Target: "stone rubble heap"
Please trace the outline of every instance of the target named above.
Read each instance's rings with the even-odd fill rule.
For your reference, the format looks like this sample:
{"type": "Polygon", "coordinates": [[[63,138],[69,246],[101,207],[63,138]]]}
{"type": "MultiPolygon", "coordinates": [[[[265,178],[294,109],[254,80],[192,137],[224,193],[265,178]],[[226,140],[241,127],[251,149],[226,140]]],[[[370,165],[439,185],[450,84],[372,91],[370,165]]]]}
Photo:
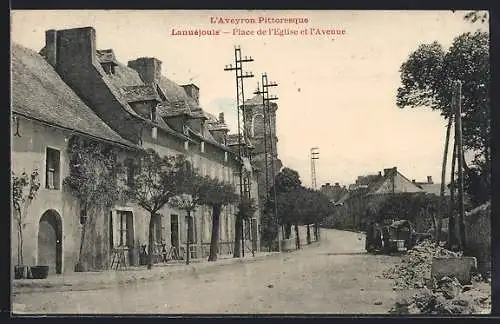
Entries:
{"type": "Polygon", "coordinates": [[[433,257],[460,257],[462,253],[456,253],[448,250],[441,246],[437,246],[433,243],[427,240],[417,245],[407,252],[403,257],[401,263],[389,269],[383,273],[384,278],[390,279],[394,279],[395,283],[394,290],[403,290],[415,288],[421,288],[425,287],[427,282],[431,279],[431,266],[433,257]]]}
{"type": "Polygon", "coordinates": [[[419,289],[413,295],[401,296],[389,313],[401,315],[418,314],[443,315],[466,314],[476,314],[483,311],[491,305],[491,298],[488,294],[478,290],[472,285],[462,286],[456,277],[431,278],[431,266],[433,257],[460,257],[462,253],[455,253],[445,249],[441,246],[436,246],[433,242],[425,241],[416,246],[403,257],[401,263],[383,273],[384,278],[393,279],[395,283],[394,289],[408,292],[411,289],[419,289]]]}

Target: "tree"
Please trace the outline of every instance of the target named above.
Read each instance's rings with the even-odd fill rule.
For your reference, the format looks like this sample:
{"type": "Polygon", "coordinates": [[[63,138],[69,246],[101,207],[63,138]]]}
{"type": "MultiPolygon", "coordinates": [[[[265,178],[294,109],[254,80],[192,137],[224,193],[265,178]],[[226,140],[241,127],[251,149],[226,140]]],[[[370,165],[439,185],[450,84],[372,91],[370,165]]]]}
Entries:
{"type": "Polygon", "coordinates": [[[256,204],[254,199],[245,196],[241,197],[237,207],[237,211],[235,217],[236,218],[235,225],[236,229],[235,234],[235,244],[234,248],[233,257],[237,258],[240,257],[240,249],[244,249],[244,246],[240,246],[244,234],[242,230],[242,226],[244,221],[249,220],[255,213],[257,209],[256,204]]]}
{"type": "Polygon", "coordinates": [[[470,11],[472,12],[468,12],[464,17],[464,19],[471,22],[472,23],[480,22],[481,23],[485,23],[488,19],[488,13],[487,11],[483,12],[479,11],[470,11]]]}
{"type": "Polygon", "coordinates": [[[148,261],[147,268],[151,270],[153,262],[152,258],[154,241],[154,221],[158,211],[170,201],[178,192],[176,185],[178,181],[179,171],[184,165],[182,158],[171,156],[160,157],[157,152],[152,149],[148,149],[140,153],[137,158],[133,160],[129,166],[129,172],[128,187],[125,195],[141,207],[150,213],[148,240],[148,261]]]}
{"type": "Polygon", "coordinates": [[[199,175],[188,161],[181,157],[177,161],[179,167],[175,176],[174,183],[177,189],[177,194],[169,199],[169,205],[171,206],[185,211],[187,216],[187,229],[186,260],[186,264],[189,264],[190,260],[190,248],[193,241],[193,218],[192,214],[196,211],[197,207],[203,204],[203,189],[208,187],[211,185],[207,185],[207,179],[199,175]]]}
{"type": "MultiPolygon", "coordinates": [[[[298,172],[290,168],[284,167],[275,177],[275,182],[277,198],[280,194],[285,193],[292,191],[301,187],[301,181],[298,172]]],[[[274,208],[274,196],[269,194],[269,198],[266,203],[264,213],[267,214],[273,213],[272,208],[274,208]]],[[[282,217],[279,223],[284,226],[285,232],[285,238],[290,238],[291,230],[291,223],[286,223],[282,217]]],[[[274,188],[271,188],[271,192],[273,192],[274,188]]],[[[278,211],[281,209],[278,207],[278,211]]],[[[280,219],[280,217],[277,218],[280,219]]]]}
{"type": "Polygon", "coordinates": [[[17,223],[18,235],[18,265],[22,266],[24,262],[23,257],[23,230],[25,226],[25,220],[27,213],[28,207],[35,198],[40,187],[39,174],[38,170],[34,169],[30,175],[24,172],[19,177],[12,171],[12,201],[14,210],[13,215],[17,223]]]}
{"type": "Polygon", "coordinates": [[[237,201],[238,197],[236,193],[236,188],[232,185],[220,181],[216,179],[212,179],[206,176],[201,184],[200,193],[200,202],[212,208],[212,226],[210,250],[208,261],[217,261],[218,246],[220,229],[220,217],[223,207],[233,203],[237,201]]]}
{"type": "Polygon", "coordinates": [[[79,202],[82,228],[80,240],[79,256],[77,266],[77,271],[86,271],[86,266],[84,249],[87,231],[89,226],[95,223],[95,215],[101,215],[99,208],[110,208],[114,203],[122,198],[124,191],[118,180],[123,170],[121,165],[117,160],[117,156],[118,152],[116,148],[107,144],[78,136],[72,136],[69,141],[67,150],[69,158],[69,174],[63,181],[63,185],[79,202]]]}
{"type": "Polygon", "coordinates": [[[464,150],[474,153],[471,169],[465,164],[465,173],[482,179],[481,183],[484,188],[468,191],[469,195],[477,197],[476,201],[484,201],[489,199],[489,195],[478,196],[478,192],[490,192],[490,109],[489,88],[490,78],[489,55],[489,34],[479,30],[473,33],[469,32],[455,38],[451,47],[446,52],[438,42],[420,45],[401,66],[401,76],[402,86],[398,88],[396,104],[401,108],[426,106],[434,110],[438,110],[445,119],[450,119],[453,115],[453,81],[458,80],[462,81],[462,112],[463,140],[464,150]]]}
{"type": "MultiPolygon", "coordinates": [[[[306,201],[307,207],[306,213],[304,216],[307,227],[307,241],[309,245],[311,238],[309,224],[316,224],[320,223],[329,216],[333,213],[333,207],[330,202],[329,198],[324,194],[322,192],[309,189],[307,189],[306,201]]],[[[318,240],[317,226],[315,228],[315,240],[318,240]]]]}

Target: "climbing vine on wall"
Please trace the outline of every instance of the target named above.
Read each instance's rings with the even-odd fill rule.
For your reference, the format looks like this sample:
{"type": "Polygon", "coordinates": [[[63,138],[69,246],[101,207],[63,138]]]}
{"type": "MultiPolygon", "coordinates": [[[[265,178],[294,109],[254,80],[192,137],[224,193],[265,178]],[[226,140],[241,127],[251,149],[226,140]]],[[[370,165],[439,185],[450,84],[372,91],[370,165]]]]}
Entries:
{"type": "Polygon", "coordinates": [[[80,205],[80,221],[82,225],[82,233],[80,245],[79,264],[82,264],[82,254],[87,226],[93,222],[93,218],[101,208],[109,208],[123,197],[124,188],[121,183],[120,179],[123,174],[123,167],[118,160],[118,149],[108,144],[74,135],[70,139],[68,145],[69,167],[70,171],[68,176],[64,179],[63,184],[68,191],[77,199],[80,205]]]}

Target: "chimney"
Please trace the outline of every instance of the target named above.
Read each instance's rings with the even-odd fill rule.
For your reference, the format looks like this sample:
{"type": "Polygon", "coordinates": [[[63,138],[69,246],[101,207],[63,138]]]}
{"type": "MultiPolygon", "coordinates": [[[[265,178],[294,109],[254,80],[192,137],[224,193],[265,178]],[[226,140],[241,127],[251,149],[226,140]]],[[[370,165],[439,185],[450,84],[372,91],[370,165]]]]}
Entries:
{"type": "Polygon", "coordinates": [[[432,176],[427,176],[427,180],[428,184],[433,184],[432,176]]]}
{"type": "Polygon", "coordinates": [[[46,39],[46,58],[49,63],[56,68],[59,73],[63,78],[68,77],[71,79],[76,78],[83,66],[87,66],[94,64],[96,60],[96,37],[94,28],[90,27],[84,27],[82,28],[77,28],[61,30],[47,30],[45,35],[46,39]]]}
{"type": "Polygon", "coordinates": [[[196,85],[192,84],[188,84],[186,85],[182,85],[182,86],[184,89],[188,96],[195,100],[198,105],[199,103],[199,89],[196,85]]]}
{"type": "Polygon", "coordinates": [[[414,179],[412,179],[412,183],[415,184],[416,184],[416,180],[414,179]]]}
{"type": "Polygon", "coordinates": [[[161,70],[162,62],[156,58],[142,57],[128,62],[127,66],[137,71],[144,83],[148,84],[153,83],[157,83],[161,76],[161,70]]]}
{"type": "Polygon", "coordinates": [[[335,187],[339,187],[340,186],[338,181],[337,183],[336,181],[335,186],[335,187]]]}
{"type": "Polygon", "coordinates": [[[326,183],[325,185],[326,187],[330,187],[330,183],[326,183]]]}
{"type": "Polygon", "coordinates": [[[220,111],[218,120],[219,122],[224,124],[225,122],[224,118],[224,114],[225,113],[221,112],[220,111]]]}
{"type": "Polygon", "coordinates": [[[378,173],[379,177],[383,176],[382,175],[382,172],[380,170],[378,173]]]}
{"type": "Polygon", "coordinates": [[[55,68],[57,63],[57,31],[53,29],[45,31],[45,53],[46,59],[49,64],[55,68]]]}

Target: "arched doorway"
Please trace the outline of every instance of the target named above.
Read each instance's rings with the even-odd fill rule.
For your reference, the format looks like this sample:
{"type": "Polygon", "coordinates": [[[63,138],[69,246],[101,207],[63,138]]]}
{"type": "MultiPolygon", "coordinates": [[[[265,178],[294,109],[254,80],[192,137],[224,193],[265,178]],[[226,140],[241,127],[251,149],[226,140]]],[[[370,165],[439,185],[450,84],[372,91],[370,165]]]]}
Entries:
{"type": "Polygon", "coordinates": [[[39,221],[38,244],[38,265],[45,265],[49,266],[49,273],[55,273],[59,274],[62,273],[62,226],[60,214],[53,210],[47,210],[42,216],[39,221]]]}

